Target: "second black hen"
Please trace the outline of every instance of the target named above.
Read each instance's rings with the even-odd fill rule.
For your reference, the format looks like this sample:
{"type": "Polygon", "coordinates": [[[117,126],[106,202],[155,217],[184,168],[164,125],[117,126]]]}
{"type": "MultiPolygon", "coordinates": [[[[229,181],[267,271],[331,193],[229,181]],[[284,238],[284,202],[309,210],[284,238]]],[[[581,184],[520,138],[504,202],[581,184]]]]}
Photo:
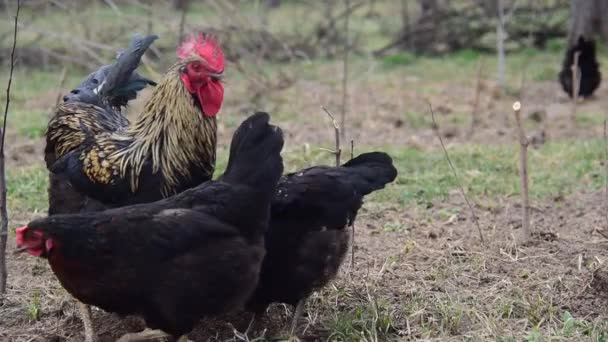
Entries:
{"type": "Polygon", "coordinates": [[[601,74],[599,70],[599,64],[597,60],[595,42],[592,40],[587,40],[581,36],[578,40],[576,45],[569,48],[566,52],[562,67],[562,69],[559,74],[559,80],[563,90],[572,98],[573,92],[573,77],[571,68],[575,60],[575,54],[579,52],[578,63],[578,67],[580,71],[579,78],[580,86],[578,96],[588,97],[592,95],[595,90],[599,87],[601,80],[601,74]]]}
{"type": "Polygon", "coordinates": [[[396,178],[397,172],[390,157],[386,153],[373,152],[360,155],[339,167],[317,166],[286,175],[279,182],[271,207],[271,218],[268,231],[265,235],[266,252],[257,289],[247,304],[247,309],[257,314],[261,313],[273,302],[286,303],[296,306],[292,327],[292,334],[303,307],[304,301],[312,292],[323,287],[336,275],[348,249],[349,233],[347,226],[352,223],[363,203],[363,198],[372,192],[381,189],[396,178]]]}
{"type": "Polygon", "coordinates": [[[160,329],[174,337],[187,334],[202,317],[242,308],[256,286],[264,253],[264,233],[267,229],[270,211],[270,202],[283,169],[280,153],[284,143],[280,128],[270,125],[268,114],[258,113],[244,121],[235,133],[231,144],[228,166],[221,180],[208,182],[163,200],[104,211],[66,215],[55,215],[35,220],[17,231],[17,245],[35,256],[46,258],[63,286],[80,301],[115,313],[142,315],[150,328],[160,329]]]}

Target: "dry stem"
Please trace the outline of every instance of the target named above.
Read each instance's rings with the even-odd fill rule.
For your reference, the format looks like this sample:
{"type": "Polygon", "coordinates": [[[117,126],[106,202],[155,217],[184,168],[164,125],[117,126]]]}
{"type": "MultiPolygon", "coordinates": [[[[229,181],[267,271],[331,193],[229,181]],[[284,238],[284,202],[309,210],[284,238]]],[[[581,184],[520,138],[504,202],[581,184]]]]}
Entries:
{"type": "Polygon", "coordinates": [[[350,47],[349,42],[349,20],[351,12],[350,9],[350,0],[345,0],[347,14],[345,18],[344,25],[345,36],[344,41],[343,69],[342,90],[342,95],[341,118],[340,125],[342,129],[341,133],[343,138],[345,135],[345,119],[347,111],[348,91],[348,59],[350,47]]]}
{"type": "Polygon", "coordinates": [[[578,67],[578,64],[580,52],[578,50],[574,55],[574,59],[573,63],[571,67],[572,77],[572,106],[571,119],[574,124],[575,122],[577,108],[578,96],[580,88],[580,71],[578,67]]]}
{"type": "Polygon", "coordinates": [[[606,118],[604,121],[603,133],[604,143],[604,167],[605,171],[604,180],[604,202],[605,208],[604,210],[606,222],[605,221],[606,226],[605,226],[604,230],[608,235],[608,129],[607,125],[608,125],[606,118]]]}
{"type": "Polygon", "coordinates": [[[61,73],[58,88],[58,92],[55,103],[55,107],[59,106],[61,102],[63,93],[63,89],[67,76],[67,68],[64,66],[61,73]]]}
{"type": "Polygon", "coordinates": [[[336,167],[340,166],[341,151],[340,144],[340,127],[335,119],[333,115],[326,107],[323,106],[321,107],[330,118],[334,127],[335,133],[335,150],[331,151],[333,150],[323,149],[335,155],[336,161],[336,167]]]}
{"type": "Polygon", "coordinates": [[[8,219],[6,197],[6,181],[5,172],[4,149],[5,137],[8,111],[10,102],[10,93],[15,59],[15,55],[18,27],[17,28],[19,12],[21,5],[20,0],[17,0],[17,4],[16,13],[14,19],[14,28],[13,43],[11,52],[9,77],[6,90],[6,100],[3,124],[0,141],[0,295],[5,294],[7,279],[6,252],[6,247],[8,236],[8,219]]]}
{"type": "Polygon", "coordinates": [[[518,101],[513,104],[513,108],[518,131],[520,147],[520,173],[522,189],[522,225],[525,242],[529,239],[531,234],[530,229],[529,204],[528,168],[528,163],[527,150],[529,143],[521,121],[521,103],[518,101]]]}
{"type": "MultiPolygon", "coordinates": [[[[351,225],[352,232],[351,239],[351,271],[354,267],[355,261],[355,221],[353,221],[351,225]]],[[[351,148],[350,159],[352,160],[354,157],[354,140],[351,140],[351,148]]]]}
{"type": "Polygon", "coordinates": [[[177,44],[179,45],[183,39],[184,33],[185,23],[187,10],[189,3],[190,2],[186,1],[185,5],[182,7],[180,17],[179,27],[178,40],[177,44]]]}
{"type": "MultiPolygon", "coordinates": [[[[322,149],[336,155],[336,167],[339,167],[341,164],[340,160],[341,158],[340,137],[340,127],[335,119],[333,115],[326,107],[323,106],[321,107],[330,118],[334,127],[335,133],[335,150],[322,149]]],[[[351,225],[352,232],[351,239],[351,270],[353,269],[354,265],[355,256],[354,252],[355,242],[355,222],[353,221],[351,225]]],[[[351,160],[354,156],[354,142],[355,141],[351,140],[351,160]]]]}
{"type": "Polygon", "coordinates": [[[478,64],[476,78],[477,78],[476,85],[475,94],[471,116],[471,120],[468,137],[471,137],[476,128],[480,121],[479,116],[478,110],[480,100],[480,96],[482,87],[482,74],[484,59],[480,57],[478,64]]]}
{"type": "Polygon", "coordinates": [[[471,213],[472,218],[478,230],[480,240],[483,245],[485,242],[484,236],[473,207],[467,197],[461,182],[459,178],[455,168],[450,158],[439,131],[439,127],[436,121],[434,112],[431,103],[427,101],[430,109],[432,122],[433,122],[433,130],[437,136],[439,140],[447,161],[455,179],[457,182],[461,193],[471,213]]]}

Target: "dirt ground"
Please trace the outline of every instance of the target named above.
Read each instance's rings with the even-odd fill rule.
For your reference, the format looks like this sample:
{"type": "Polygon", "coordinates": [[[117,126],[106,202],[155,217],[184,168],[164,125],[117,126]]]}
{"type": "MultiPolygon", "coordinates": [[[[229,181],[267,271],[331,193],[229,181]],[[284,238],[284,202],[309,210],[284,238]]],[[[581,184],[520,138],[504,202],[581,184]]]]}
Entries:
{"type": "MultiPolygon", "coordinates": [[[[535,204],[532,220],[536,236],[527,246],[518,244],[520,206],[516,199],[508,199],[487,207],[475,207],[486,243],[481,246],[475,226],[466,211],[446,218],[439,214],[444,209],[463,208],[464,204],[458,195],[427,210],[401,212],[395,208],[370,206],[364,209],[356,225],[355,268],[347,260],[340,276],[332,285],[311,299],[301,329],[307,329],[301,337],[307,340],[327,340],[329,332],[323,328],[343,310],[368,302],[382,301],[382,315],[392,312],[389,330],[383,339],[424,338],[452,339],[481,338],[516,335],[532,320],[551,319],[551,310],[561,309],[589,321],[605,321],[608,317],[608,271],[603,264],[608,260],[608,240],[597,232],[605,227],[604,192],[589,192],[535,204]],[[396,221],[408,228],[404,231],[392,232],[383,227],[384,223],[396,221]],[[440,317],[440,306],[446,305],[448,319],[440,317]],[[420,304],[420,308],[411,307],[411,302],[420,304]]],[[[45,261],[21,255],[9,259],[10,282],[7,299],[2,308],[3,327],[9,328],[0,335],[10,341],[78,341],[82,339],[80,323],[74,302],[54,278],[45,261]],[[33,320],[33,301],[37,301],[37,319],[33,320]]],[[[94,315],[95,327],[103,341],[112,341],[123,333],[142,329],[143,325],[136,319],[123,319],[96,309],[94,315]]],[[[275,306],[255,325],[252,336],[260,336],[266,328],[265,337],[285,336],[290,316],[282,306],[275,306]]],[[[233,328],[226,321],[203,322],[189,337],[197,341],[233,339],[233,328]]],[[[247,325],[248,315],[235,315],[234,326],[242,328],[247,325]]]]}
{"type": "MultiPolygon", "coordinates": [[[[402,211],[397,205],[369,203],[362,209],[356,224],[355,266],[345,261],[340,275],[333,284],[311,298],[300,331],[303,340],[494,340],[498,337],[523,339],[522,332],[534,327],[547,335],[559,330],[564,319],[555,313],[567,311],[585,324],[607,331],[608,319],[608,240],[599,233],[606,225],[604,192],[579,191],[573,194],[533,202],[532,225],[536,235],[529,244],[519,244],[521,205],[516,197],[475,199],[475,208],[485,240],[483,245],[466,205],[456,191],[446,200],[433,202],[427,209],[417,206],[402,211]],[[353,338],[353,325],[370,334],[353,338]]],[[[0,309],[0,340],[16,342],[35,341],[82,341],[82,327],[74,301],[57,282],[45,260],[9,254],[9,273],[8,293],[0,309]]],[[[405,78],[373,94],[373,101],[363,95],[350,98],[352,139],[359,145],[374,146],[401,144],[427,149],[438,148],[438,143],[430,127],[415,127],[403,120],[403,108],[424,112],[427,107],[426,99],[410,85],[416,82],[405,78]]],[[[437,113],[442,133],[448,144],[512,144],[511,97],[494,95],[492,83],[486,83],[479,103],[481,122],[470,135],[465,125],[450,124],[450,117],[471,108],[475,88],[446,84],[428,98],[437,113]]],[[[277,120],[286,132],[287,150],[295,150],[306,144],[331,145],[333,132],[318,103],[334,107],[335,96],[321,86],[302,81],[277,97],[274,112],[287,112],[292,108],[298,108],[297,120],[277,120]],[[300,104],[294,95],[307,91],[311,98],[300,104]],[[312,120],[300,113],[316,116],[312,120]]],[[[540,120],[531,120],[531,134],[544,133],[544,139],[587,138],[601,136],[601,125],[581,125],[573,129],[568,114],[571,105],[554,82],[537,82],[525,89],[524,116],[540,120]]],[[[242,331],[249,319],[248,315],[237,314],[232,318],[203,322],[189,337],[195,341],[238,340],[229,321],[242,331]]],[[[14,168],[41,162],[44,142],[9,134],[8,166],[14,168]]],[[[101,342],[111,341],[124,333],[143,329],[142,323],[134,318],[125,319],[94,309],[94,323],[101,342]]],[[[285,336],[290,323],[291,309],[275,305],[264,318],[259,318],[250,336],[271,338],[285,336]]],[[[608,87],[603,86],[595,97],[581,105],[581,111],[595,112],[608,107],[608,87]]],[[[239,93],[227,96],[223,113],[239,123],[246,110],[235,100],[239,93]]],[[[15,210],[11,221],[15,226],[28,221],[33,215],[15,210]]],[[[352,94],[369,94],[372,87],[362,82],[353,82],[352,94]]],[[[220,122],[221,145],[227,144],[233,126],[220,122]]],[[[15,248],[12,237],[8,249],[15,248]]],[[[572,340],[585,340],[580,335],[572,340]]]]}

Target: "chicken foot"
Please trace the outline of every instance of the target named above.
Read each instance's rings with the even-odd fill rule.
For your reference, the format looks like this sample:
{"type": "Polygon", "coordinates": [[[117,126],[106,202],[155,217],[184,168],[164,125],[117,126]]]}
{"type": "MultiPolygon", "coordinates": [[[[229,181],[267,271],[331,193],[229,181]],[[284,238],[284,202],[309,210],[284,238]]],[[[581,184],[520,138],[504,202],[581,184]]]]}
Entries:
{"type": "Polygon", "coordinates": [[[154,341],[158,341],[162,339],[168,339],[169,342],[193,342],[188,339],[187,335],[183,335],[179,338],[175,339],[170,335],[161,330],[157,329],[151,329],[147,328],[141,332],[135,333],[128,333],[119,338],[116,342],[137,342],[154,341]]]}
{"type": "Polygon", "coordinates": [[[95,342],[96,338],[95,333],[93,329],[92,319],[91,308],[90,306],[79,301],[77,301],[78,307],[83,324],[84,328],[85,342],[95,342]]]}

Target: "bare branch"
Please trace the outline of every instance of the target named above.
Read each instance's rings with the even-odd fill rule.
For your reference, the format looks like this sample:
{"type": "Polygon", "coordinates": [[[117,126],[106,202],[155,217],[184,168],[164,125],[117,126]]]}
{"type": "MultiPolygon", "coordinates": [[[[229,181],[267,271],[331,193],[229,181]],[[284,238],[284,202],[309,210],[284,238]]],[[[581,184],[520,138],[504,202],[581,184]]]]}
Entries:
{"type": "Polygon", "coordinates": [[[186,18],[187,8],[188,10],[189,1],[186,1],[181,9],[180,19],[179,26],[178,40],[177,45],[181,44],[180,43],[184,38],[184,30],[186,18]]]}
{"type": "Polygon", "coordinates": [[[330,118],[334,127],[335,133],[335,149],[334,151],[326,150],[328,151],[334,154],[335,154],[336,160],[336,167],[340,166],[341,151],[340,144],[340,127],[337,122],[333,115],[326,107],[323,106],[321,107],[330,118]]]}
{"type": "Polygon", "coordinates": [[[606,225],[604,230],[608,235],[608,129],[607,125],[608,125],[607,121],[605,118],[603,127],[604,149],[604,167],[605,171],[604,180],[604,203],[605,207],[604,212],[605,213],[606,225]]]}
{"type": "Polygon", "coordinates": [[[571,67],[572,77],[572,104],[571,119],[574,124],[576,121],[577,107],[579,91],[580,91],[581,73],[578,64],[579,59],[580,51],[576,51],[574,55],[574,59],[573,63],[571,67]]]}
{"type": "MultiPolygon", "coordinates": [[[[351,225],[352,232],[351,239],[351,270],[353,270],[355,265],[355,221],[354,219],[351,225]]],[[[350,159],[352,160],[354,157],[354,140],[351,140],[351,148],[350,159]]]]}
{"type": "Polygon", "coordinates": [[[484,64],[484,60],[482,56],[479,60],[477,69],[475,95],[471,115],[471,120],[470,124],[468,137],[471,137],[480,121],[479,115],[478,110],[479,112],[479,104],[481,95],[482,85],[482,72],[484,64]]]}
{"type": "Polygon", "coordinates": [[[342,129],[341,133],[343,138],[345,137],[345,119],[347,112],[348,90],[348,60],[350,47],[349,42],[349,21],[351,12],[350,9],[350,0],[345,0],[346,14],[347,12],[344,23],[344,43],[343,68],[342,91],[342,97],[341,116],[340,125],[342,129]]]}
{"type": "Polygon", "coordinates": [[[485,242],[484,236],[473,207],[467,197],[457,172],[450,158],[440,133],[439,129],[431,103],[427,101],[428,105],[429,105],[433,127],[432,127],[439,140],[447,161],[455,179],[458,184],[461,193],[471,213],[472,219],[477,227],[481,243],[484,244],[485,242]]]}
{"type": "Polygon", "coordinates": [[[55,103],[55,107],[58,107],[61,102],[62,99],[63,89],[67,76],[67,68],[68,67],[64,66],[61,74],[57,91],[57,95],[55,103]]]}
{"type": "Polygon", "coordinates": [[[527,241],[531,237],[529,210],[529,198],[528,175],[528,165],[527,150],[529,143],[521,121],[521,103],[518,101],[513,104],[513,108],[518,131],[520,147],[520,173],[522,189],[522,225],[524,237],[524,241],[527,241]]]}
{"type": "Polygon", "coordinates": [[[6,290],[7,276],[6,253],[6,248],[8,236],[8,219],[6,197],[6,185],[4,153],[4,148],[7,119],[10,102],[10,93],[15,61],[15,55],[18,27],[18,18],[21,5],[21,1],[17,0],[17,4],[16,13],[14,19],[14,28],[13,43],[11,52],[9,77],[6,90],[6,100],[0,142],[0,295],[4,294],[6,290]]]}

